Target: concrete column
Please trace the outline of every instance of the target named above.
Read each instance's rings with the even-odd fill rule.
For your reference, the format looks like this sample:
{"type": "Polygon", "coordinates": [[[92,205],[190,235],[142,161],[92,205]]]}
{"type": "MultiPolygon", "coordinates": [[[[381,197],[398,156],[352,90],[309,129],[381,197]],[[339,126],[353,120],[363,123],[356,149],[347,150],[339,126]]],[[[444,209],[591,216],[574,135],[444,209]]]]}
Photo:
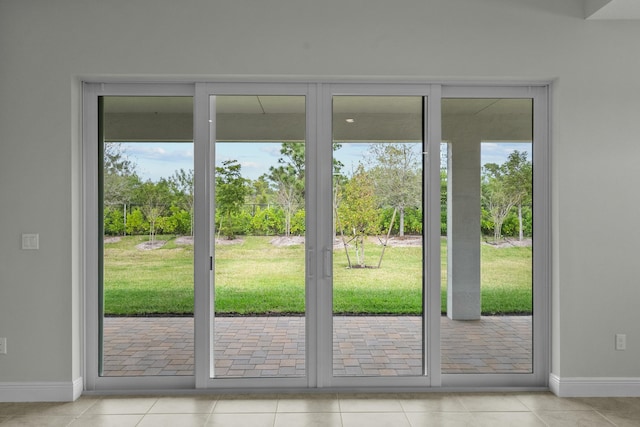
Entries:
{"type": "Polygon", "coordinates": [[[448,289],[447,294],[447,316],[454,320],[479,320],[481,314],[480,283],[480,262],[481,176],[481,140],[470,135],[466,135],[450,140],[448,147],[447,227],[448,231],[447,260],[448,289]]]}

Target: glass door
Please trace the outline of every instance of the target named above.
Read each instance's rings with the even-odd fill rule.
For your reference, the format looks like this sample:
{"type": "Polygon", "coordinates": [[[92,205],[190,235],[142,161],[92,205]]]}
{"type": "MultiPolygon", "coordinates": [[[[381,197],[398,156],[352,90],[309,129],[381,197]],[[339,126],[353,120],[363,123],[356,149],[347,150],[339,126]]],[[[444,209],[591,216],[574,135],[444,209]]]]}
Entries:
{"type": "Polygon", "coordinates": [[[548,254],[540,250],[546,242],[544,198],[547,175],[542,171],[545,155],[545,129],[543,92],[527,88],[498,88],[485,90],[458,88],[446,88],[441,101],[442,124],[441,189],[442,268],[441,369],[444,384],[500,384],[517,382],[522,385],[545,383],[546,359],[543,342],[546,293],[544,283],[545,271],[542,267],[548,254]]]}
{"type": "Polygon", "coordinates": [[[208,205],[208,247],[211,271],[206,323],[208,337],[208,383],[216,385],[266,384],[270,385],[307,386],[310,357],[308,291],[313,277],[309,268],[312,243],[308,233],[310,217],[306,214],[312,205],[308,198],[314,193],[309,187],[309,144],[307,126],[307,85],[279,90],[263,86],[244,86],[212,85],[206,97],[209,127],[207,147],[209,160],[206,166],[208,205]]]}
{"type": "Polygon", "coordinates": [[[104,378],[194,376],[194,345],[193,220],[193,96],[101,96],[99,100],[99,127],[101,135],[99,148],[100,270],[99,295],[99,375],[104,378]]]}
{"type": "MultiPolygon", "coordinates": [[[[428,167],[428,132],[426,124],[427,99],[424,87],[402,88],[387,87],[383,93],[367,88],[347,88],[337,85],[325,99],[331,110],[331,141],[320,145],[330,153],[330,161],[323,163],[323,169],[331,168],[331,184],[330,207],[323,210],[331,224],[322,262],[326,267],[324,288],[329,302],[322,313],[331,316],[319,320],[326,325],[324,332],[329,336],[331,353],[327,352],[320,358],[329,360],[324,371],[329,383],[336,386],[357,384],[404,385],[425,385],[429,383],[428,371],[429,349],[427,344],[430,295],[426,278],[425,186],[428,167]]],[[[324,193],[323,205],[328,199],[324,193]]]]}
{"type": "Polygon", "coordinates": [[[87,389],[132,388],[277,388],[545,386],[549,369],[548,350],[550,261],[549,160],[547,87],[478,87],[430,85],[297,83],[293,84],[200,83],[193,85],[86,85],[84,140],[84,207],[86,218],[87,389]]]}
{"type": "Polygon", "coordinates": [[[213,97],[216,117],[215,166],[213,185],[215,197],[214,249],[214,377],[305,377],[305,195],[306,191],[305,170],[306,147],[305,140],[305,96],[218,95],[213,97]]]}

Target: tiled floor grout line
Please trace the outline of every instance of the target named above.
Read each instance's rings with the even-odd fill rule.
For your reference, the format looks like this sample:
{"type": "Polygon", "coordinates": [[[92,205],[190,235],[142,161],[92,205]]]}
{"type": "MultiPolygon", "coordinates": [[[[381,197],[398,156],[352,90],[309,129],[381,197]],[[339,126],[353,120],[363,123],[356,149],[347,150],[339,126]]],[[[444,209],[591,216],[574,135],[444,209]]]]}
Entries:
{"type": "MultiPolygon", "coordinates": [[[[638,413],[638,422],[640,426],[640,397],[628,399],[604,398],[605,401],[584,399],[567,399],[554,396],[550,393],[507,392],[503,394],[477,393],[447,394],[443,396],[454,400],[461,405],[461,410],[410,411],[402,404],[405,399],[429,400],[435,394],[393,393],[371,394],[372,398],[399,402],[399,411],[388,409],[379,413],[398,414],[403,412],[405,421],[411,423],[410,414],[433,414],[440,413],[476,415],[480,417],[486,414],[500,414],[505,416],[523,413],[531,414],[544,425],[551,425],[544,418],[557,416],[560,420],[562,415],[578,419],[582,416],[588,415],[592,420],[596,417],[609,425],[617,425],[615,420],[606,414],[631,412],[638,413]],[[493,398],[498,407],[506,397],[519,402],[525,410],[491,410],[491,402],[493,398]],[[474,410],[464,403],[468,397],[486,399],[490,402],[487,411],[474,410]],[[559,402],[580,404],[574,407],[560,409],[559,402]],[[553,404],[545,409],[548,403],[553,404]],[[526,403],[532,402],[534,407],[526,403]]],[[[23,416],[45,416],[48,410],[55,407],[56,403],[16,403],[17,407],[7,403],[11,416],[2,412],[4,404],[0,403],[0,419],[8,417],[5,421],[17,420],[23,416]],[[42,405],[43,413],[37,413],[38,405],[42,405]]],[[[126,401],[129,396],[98,396],[95,401],[81,411],[70,413],[60,412],[46,417],[66,417],[72,419],[71,423],[78,419],[94,415],[106,416],[110,414],[88,414],[91,408],[102,400],[108,398],[126,401]]],[[[344,415],[350,413],[360,413],[367,411],[349,412],[341,403],[346,400],[359,399],[366,401],[367,397],[352,393],[327,394],[327,399],[336,400],[341,422],[345,422],[344,415]]],[[[214,415],[217,404],[226,396],[233,400],[238,399],[238,395],[211,395],[212,406],[207,412],[166,413],[175,416],[206,415],[203,422],[208,423],[214,415]]],[[[312,410],[302,411],[283,411],[280,405],[282,401],[287,400],[287,396],[274,394],[262,396],[268,400],[276,400],[273,411],[268,413],[273,416],[273,422],[275,426],[279,414],[317,413],[312,410]]],[[[189,396],[157,396],[144,413],[135,414],[141,417],[137,425],[150,420],[152,416],[163,415],[163,413],[151,413],[152,409],[161,402],[162,397],[172,398],[177,397],[189,400],[189,396]]],[[[247,413],[239,412],[224,412],[241,416],[247,413]]],[[[295,397],[304,403],[305,398],[295,397]]],[[[336,413],[331,410],[325,413],[336,413]]],[[[312,396],[308,401],[314,401],[312,396]]],[[[63,402],[59,405],[69,404],[63,402]]],[[[116,413],[115,415],[128,415],[116,413]]]]}

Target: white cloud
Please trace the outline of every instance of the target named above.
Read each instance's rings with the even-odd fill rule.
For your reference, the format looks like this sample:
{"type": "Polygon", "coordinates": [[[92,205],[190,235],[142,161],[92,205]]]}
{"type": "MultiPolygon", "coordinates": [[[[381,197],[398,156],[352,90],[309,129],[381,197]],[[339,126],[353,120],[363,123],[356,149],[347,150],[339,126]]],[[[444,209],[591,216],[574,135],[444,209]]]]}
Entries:
{"type": "Polygon", "coordinates": [[[136,170],[141,179],[146,180],[157,181],[161,178],[167,178],[174,174],[174,172],[180,169],[188,170],[194,168],[193,164],[194,154],[192,143],[149,143],[138,142],[134,143],[123,143],[122,145],[126,154],[136,165],[136,170]]]}

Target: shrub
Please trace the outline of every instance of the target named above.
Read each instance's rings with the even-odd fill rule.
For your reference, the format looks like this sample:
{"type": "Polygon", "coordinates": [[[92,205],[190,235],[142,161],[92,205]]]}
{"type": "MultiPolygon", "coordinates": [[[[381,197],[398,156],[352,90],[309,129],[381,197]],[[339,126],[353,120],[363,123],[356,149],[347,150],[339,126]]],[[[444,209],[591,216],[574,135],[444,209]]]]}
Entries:
{"type": "Polygon", "coordinates": [[[124,233],[124,219],[122,210],[117,208],[111,207],[106,207],[104,211],[104,235],[119,235],[124,233]]]}
{"type": "Polygon", "coordinates": [[[144,218],[144,216],[140,209],[141,208],[134,208],[133,211],[127,214],[127,220],[126,229],[128,234],[140,234],[145,233],[149,230],[149,226],[148,222],[144,218]]]}
{"type": "Polygon", "coordinates": [[[291,222],[291,227],[290,232],[294,235],[303,235],[305,232],[305,209],[298,209],[293,216],[291,222]]]}

